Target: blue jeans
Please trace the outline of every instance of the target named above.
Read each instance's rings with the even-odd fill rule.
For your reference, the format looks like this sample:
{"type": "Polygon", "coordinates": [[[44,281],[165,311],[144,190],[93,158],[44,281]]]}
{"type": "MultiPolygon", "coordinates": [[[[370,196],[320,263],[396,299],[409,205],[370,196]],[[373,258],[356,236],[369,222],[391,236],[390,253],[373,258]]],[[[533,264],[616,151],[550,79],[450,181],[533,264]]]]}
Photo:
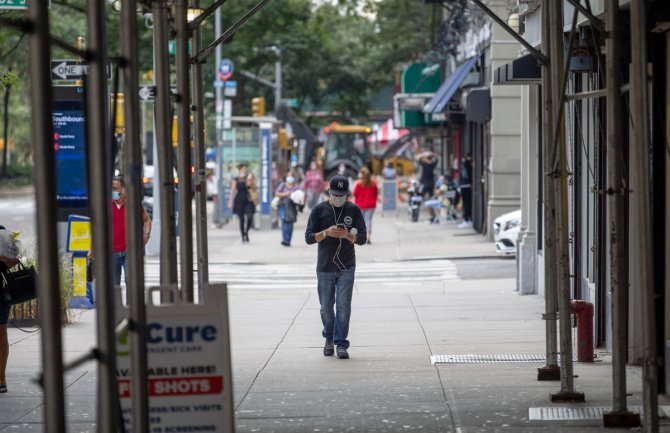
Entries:
{"type": "Polygon", "coordinates": [[[126,251],[119,252],[112,252],[113,266],[112,271],[113,277],[113,281],[115,286],[120,286],[121,282],[121,271],[123,268],[125,287],[126,285],[126,300],[128,301],[130,297],[130,292],[128,284],[128,260],[126,251]]]}
{"type": "Polygon", "coordinates": [[[375,208],[370,208],[372,209],[368,209],[362,210],[362,212],[366,228],[367,233],[371,235],[372,229],[372,220],[375,210],[375,208]]]}
{"type": "Polygon", "coordinates": [[[322,332],[322,336],[327,339],[332,339],[337,347],[341,347],[348,348],[350,343],[347,339],[351,312],[351,306],[355,272],[355,268],[350,268],[345,271],[331,272],[317,272],[319,302],[321,306],[320,311],[321,319],[324,327],[322,332]]]}
{"type": "Polygon", "coordinates": [[[278,213],[281,223],[282,241],[290,244],[292,237],[294,222],[285,222],[286,205],[280,205],[278,208],[278,213]]]}

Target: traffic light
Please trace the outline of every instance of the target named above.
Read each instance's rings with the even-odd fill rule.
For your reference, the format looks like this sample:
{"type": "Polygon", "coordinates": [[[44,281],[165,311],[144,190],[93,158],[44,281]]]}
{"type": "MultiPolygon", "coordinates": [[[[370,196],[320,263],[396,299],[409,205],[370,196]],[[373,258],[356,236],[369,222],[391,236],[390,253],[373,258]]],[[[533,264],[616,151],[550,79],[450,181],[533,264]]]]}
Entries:
{"type": "Polygon", "coordinates": [[[154,80],[154,74],[152,69],[142,73],[141,76],[142,81],[147,82],[153,82],[154,80]]]}
{"type": "MultiPolygon", "coordinates": [[[[174,148],[178,147],[178,140],[179,120],[178,116],[174,114],[172,124],[172,143],[174,148]]],[[[190,126],[191,138],[190,147],[194,147],[193,135],[194,133],[194,119],[192,115],[190,117],[190,126]]]]}
{"type": "Polygon", "coordinates": [[[252,99],[252,112],[254,117],[261,117],[265,116],[266,112],[265,99],[264,97],[256,97],[252,99]]]}
{"type": "Polygon", "coordinates": [[[174,148],[178,147],[178,116],[174,114],[172,124],[172,143],[174,148]]]}
{"type": "Polygon", "coordinates": [[[289,150],[290,148],[288,140],[287,131],[283,128],[282,128],[278,130],[278,140],[279,148],[283,150],[289,150]]]}

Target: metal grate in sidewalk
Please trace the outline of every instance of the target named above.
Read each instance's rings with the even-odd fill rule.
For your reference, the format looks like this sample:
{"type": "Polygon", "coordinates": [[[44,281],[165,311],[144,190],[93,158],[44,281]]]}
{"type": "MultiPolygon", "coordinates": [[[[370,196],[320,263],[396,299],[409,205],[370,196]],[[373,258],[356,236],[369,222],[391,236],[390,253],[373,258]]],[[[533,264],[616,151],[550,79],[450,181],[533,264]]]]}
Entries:
{"type": "MultiPolygon", "coordinates": [[[[432,365],[439,364],[459,364],[482,363],[542,363],[546,361],[546,355],[542,354],[465,354],[461,355],[451,354],[446,355],[434,355],[430,357],[432,365]]],[[[575,362],[577,357],[572,357],[575,362]]]]}
{"type": "MultiPolygon", "coordinates": [[[[529,410],[529,420],[534,421],[562,421],[585,420],[602,420],[604,413],[610,411],[611,407],[531,407],[529,410]]],[[[664,417],[670,415],[670,406],[659,406],[659,416],[664,417]]],[[[629,412],[642,413],[642,408],[638,406],[628,407],[629,412]]]]}

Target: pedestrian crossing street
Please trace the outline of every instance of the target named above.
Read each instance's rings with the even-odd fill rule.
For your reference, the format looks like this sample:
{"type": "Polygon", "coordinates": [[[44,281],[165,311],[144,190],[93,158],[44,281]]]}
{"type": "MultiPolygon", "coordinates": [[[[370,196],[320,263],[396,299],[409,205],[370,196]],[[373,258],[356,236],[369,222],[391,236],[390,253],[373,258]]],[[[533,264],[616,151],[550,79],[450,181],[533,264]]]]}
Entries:
{"type": "MultiPolygon", "coordinates": [[[[251,290],[298,289],[316,287],[315,264],[257,264],[235,263],[211,263],[209,269],[209,279],[213,282],[227,282],[230,289],[251,290]]],[[[403,286],[419,284],[426,282],[436,282],[459,279],[456,266],[451,260],[427,260],[425,261],[388,262],[373,262],[358,264],[356,271],[356,285],[363,285],[371,284],[393,286],[403,286]]],[[[148,261],[145,272],[146,286],[158,286],[160,278],[158,261],[148,261]]]]}

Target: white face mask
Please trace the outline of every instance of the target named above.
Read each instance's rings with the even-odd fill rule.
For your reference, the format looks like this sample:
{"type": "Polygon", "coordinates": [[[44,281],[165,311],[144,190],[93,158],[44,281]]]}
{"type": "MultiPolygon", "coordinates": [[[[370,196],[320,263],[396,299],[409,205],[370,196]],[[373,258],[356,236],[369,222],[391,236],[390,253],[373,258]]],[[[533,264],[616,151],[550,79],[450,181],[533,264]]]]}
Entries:
{"type": "Polygon", "coordinates": [[[335,196],[331,194],[330,196],[330,200],[334,207],[341,207],[345,204],[346,200],[346,196],[335,196]]]}
{"type": "Polygon", "coordinates": [[[293,177],[287,177],[286,180],[287,183],[292,184],[295,182],[295,178],[293,177]]]}

